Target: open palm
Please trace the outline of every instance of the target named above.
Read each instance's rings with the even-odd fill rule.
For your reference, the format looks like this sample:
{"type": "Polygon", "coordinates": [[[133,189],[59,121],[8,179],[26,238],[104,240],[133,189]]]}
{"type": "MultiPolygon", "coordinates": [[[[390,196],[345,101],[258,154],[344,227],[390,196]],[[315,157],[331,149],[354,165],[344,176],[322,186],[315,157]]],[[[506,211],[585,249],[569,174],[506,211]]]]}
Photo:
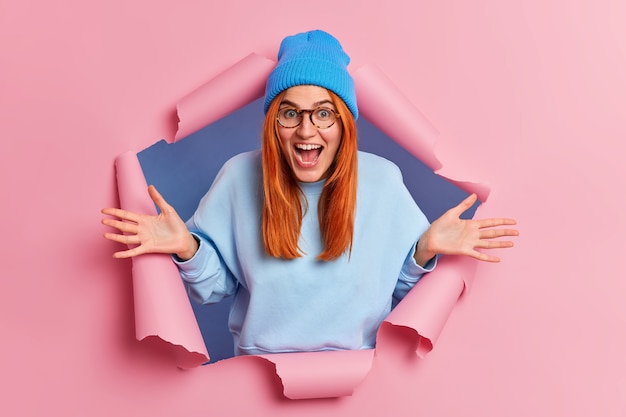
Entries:
{"type": "Polygon", "coordinates": [[[115,208],[106,208],[102,210],[103,214],[109,215],[116,218],[106,218],[102,220],[103,224],[117,229],[120,233],[105,233],[105,238],[117,242],[126,244],[133,247],[127,250],[116,252],[113,256],[117,258],[127,258],[146,253],[167,253],[182,254],[189,250],[190,237],[193,241],[185,224],[173,207],[167,203],[154,186],[149,186],[148,191],[150,196],[160,210],[160,215],[146,215],[115,208]]]}
{"type": "Polygon", "coordinates": [[[477,249],[507,248],[513,246],[513,242],[509,241],[493,240],[491,239],[507,236],[518,236],[518,230],[496,227],[516,224],[515,220],[507,218],[493,218],[477,220],[472,219],[466,220],[459,217],[472,206],[478,197],[472,194],[455,207],[449,210],[433,222],[421,240],[429,252],[437,254],[458,255],[467,255],[482,261],[495,262],[500,261],[498,257],[478,251],[477,249]]]}

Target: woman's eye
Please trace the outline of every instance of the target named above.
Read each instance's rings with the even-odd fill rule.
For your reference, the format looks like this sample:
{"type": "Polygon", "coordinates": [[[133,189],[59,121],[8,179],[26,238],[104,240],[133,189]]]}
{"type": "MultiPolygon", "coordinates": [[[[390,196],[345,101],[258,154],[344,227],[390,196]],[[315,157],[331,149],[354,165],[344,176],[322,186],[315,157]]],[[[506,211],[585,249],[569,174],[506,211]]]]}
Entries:
{"type": "Polygon", "coordinates": [[[298,112],[294,109],[287,109],[283,111],[283,115],[284,117],[289,119],[298,117],[298,112]]]}
{"type": "Polygon", "coordinates": [[[331,116],[331,112],[327,109],[320,109],[316,112],[316,116],[320,119],[326,119],[330,117],[331,116]]]}

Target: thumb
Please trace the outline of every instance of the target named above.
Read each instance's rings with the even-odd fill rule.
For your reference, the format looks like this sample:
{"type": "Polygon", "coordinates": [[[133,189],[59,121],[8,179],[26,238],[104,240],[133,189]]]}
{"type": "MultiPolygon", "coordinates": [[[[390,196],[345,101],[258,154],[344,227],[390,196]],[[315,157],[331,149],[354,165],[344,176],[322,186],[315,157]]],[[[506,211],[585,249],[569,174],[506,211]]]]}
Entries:
{"type": "Polygon", "coordinates": [[[153,202],[155,203],[162,213],[167,211],[171,211],[173,209],[172,208],[157,190],[155,186],[151,184],[148,188],[148,192],[153,202]]]}
{"type": "Polygon", "coordinates": [[[455,207],[451,210],[453,211],[455,215],[459,216],[472,207],[473,204],[477,201],[477,197],[476,193],[473,193],[467,197],[462,201],[455,207]]]}

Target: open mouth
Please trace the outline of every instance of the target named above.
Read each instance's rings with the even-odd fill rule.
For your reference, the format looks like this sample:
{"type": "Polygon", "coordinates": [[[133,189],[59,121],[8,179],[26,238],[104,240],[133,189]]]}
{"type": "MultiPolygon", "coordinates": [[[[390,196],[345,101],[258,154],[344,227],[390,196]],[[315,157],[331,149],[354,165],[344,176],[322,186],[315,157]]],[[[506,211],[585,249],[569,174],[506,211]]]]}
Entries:
{"type": "Polygon", "coordinates": [[[294,147],[297,160],[301,166],[305,167],[309,167],[314,166],[317,162],[320,155],[323,149],[323,145],[313,144],[295,144],[294,147]]]}

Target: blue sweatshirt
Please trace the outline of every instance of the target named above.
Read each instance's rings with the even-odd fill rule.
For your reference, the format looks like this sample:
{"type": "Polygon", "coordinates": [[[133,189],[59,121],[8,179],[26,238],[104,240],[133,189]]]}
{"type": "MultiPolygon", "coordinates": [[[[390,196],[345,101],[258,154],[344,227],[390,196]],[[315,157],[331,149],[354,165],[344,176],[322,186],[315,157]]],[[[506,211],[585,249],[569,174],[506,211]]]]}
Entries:
{"type": "Polygon", "coordinates": [[[395,303],[404,297],[425,272],[431,271],[437,260],[432,261],[424,268],[416,264],[413,257],[417,241],[430,224],[405,187],[398,167],[386,159],[364,152],[358,152],[358,182],[354,237],[351,254],[346,253],[334,261],[320,261],[315,259],[323,249],[317,215],[317,204],[324,183],[299,183],[307,199],[307,210],[303,220],[299,245],[305,256],[291,260],[274,258],[265,253],[261,235],[262,177],[260,151],[252,151],[235,156],[224,165],[187,225],[190,231],[200,239],[199,249],[192,259],[183,262],[175,261],[191,298],[201,303],[214,303],[229,295],[235,295],[228,322],[233,337],[236,355],[373,348],[378,328],[395,303]]]}

